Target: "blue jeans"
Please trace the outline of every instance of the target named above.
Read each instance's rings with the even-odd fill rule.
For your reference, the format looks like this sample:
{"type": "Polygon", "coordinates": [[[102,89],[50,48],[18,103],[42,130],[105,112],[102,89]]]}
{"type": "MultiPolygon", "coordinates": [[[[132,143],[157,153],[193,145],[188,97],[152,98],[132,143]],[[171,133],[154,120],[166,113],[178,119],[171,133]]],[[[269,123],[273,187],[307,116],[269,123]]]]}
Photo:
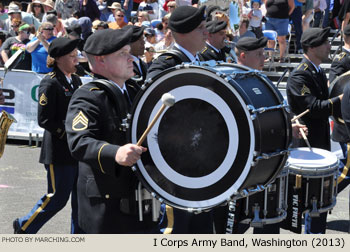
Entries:
{"type": "Polygon", "coordinates": [[[37,233],[39,229],[57,213],[65,207],[71,193],[72,193],[71,206],[72,206],[71,225],[71,233],[73,234],[82,233],[78,225],[78,209],[76,185],[78,174],[78,165],[52,165],[45,165],[47,172],[47,178],[48,188],[47,193],[41,198],[27,215],[19,219],[19,223],[23,231],[29,234],[33,234],[37,233]]]}
{"type": "Polygon", "coordinates": [[[297,50],[302,49],[301,42],[300,42],[302,34],[302,10],[301,6],[296,6],[290,17],[293,23],[294,27],[296,40],[296,44],[297,50]]]}
{"type": "MultiPolygon", "coordinates": [[[[131,12],[133,8],[133,0],[129,0],[128,8],[126,11],[124,8],[125,14],[125,22],[128,23],[128,20],[129,22],[131,16],[131,12]]],[[[121,2],[120,2],[122,7],[123,7],[125,0],[121,0],[121,2]]]]}
{"type": "Polygon", "coordinates": [[[327,5],[327,9],[326,7],[323,21],[322,27],[325,28],[329,26],[329,20],[330,4],[330,0],[326,0],[327,5]]]}

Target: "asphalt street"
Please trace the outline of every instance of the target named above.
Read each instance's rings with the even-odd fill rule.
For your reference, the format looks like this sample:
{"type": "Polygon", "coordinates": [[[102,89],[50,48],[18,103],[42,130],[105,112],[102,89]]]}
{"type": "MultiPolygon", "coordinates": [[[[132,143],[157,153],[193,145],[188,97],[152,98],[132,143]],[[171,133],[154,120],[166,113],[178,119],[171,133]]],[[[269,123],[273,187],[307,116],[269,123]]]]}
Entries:
{"type": "MultiPolygon", "coordinates": [[[[38,200],[45,194],[47,186],[46,181],[46,172],[43,165],[38,163],[40,148],[30,147],[17,144],[6,144],[4,153],[0,161],[0,234],[13,234],[12,222],[15,218],[23,216],[27,214],[38,200]]],[[[327,234],[343,234],[348,232],[349,226],[349,186],[337,196],[337,203],[331,214],[328,215],[327,224],[327,234]]],[[[68,234],[70,231],[70,202],[68,202],[65,208],[44,225],[39,234],[68,234]]],[[[291,232],[282,229],[281,233],[287,234],[291,232]]],[[[246,233],[253,233],[251,227],[246,233]]]]}

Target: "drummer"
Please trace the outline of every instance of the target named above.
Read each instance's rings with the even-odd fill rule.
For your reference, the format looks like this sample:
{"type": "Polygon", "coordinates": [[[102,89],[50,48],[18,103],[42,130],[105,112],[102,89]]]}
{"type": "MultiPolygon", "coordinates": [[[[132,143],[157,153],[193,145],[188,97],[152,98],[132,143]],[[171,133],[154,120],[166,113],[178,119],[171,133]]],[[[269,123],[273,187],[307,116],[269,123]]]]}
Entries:
{"type": "Polygon", "coordinates": [[[225,43],[226,35],[227,22],[226,21],[218,20],[214,20],[206,23],[206,27],[209,33],[206,45],[202,51],[201,50],[201,55],[205,61],[211,60],[220,61],[226,61],[226,53],[230,53],[230,48],[227,47],[225,43]]]}
{"type": "MultiPolygon", "coordinates": [[[[330,28],[310,28],[302,34],[301,42],[304,52],[304,57],[301,63],[296,67],[288,78],[287,87],[287,98],[293,114],[300,114],[308,108],[310,112],[305,115],[300,119],[308,128],[309,133],[308,138],[311,146],[323,149],[330,150],[330,133],[329,118],[333,113],[333,111],[340,109],[340,103],[343,95],[329,99],[329,95],[326,75],[320,67],[320,64],[327,59],[330,51],[330,44],[328,39],[330,28]]],[[[305,216],[305,233],[325,233],[326,229],[326,223],[327,213],[322,213],[319,217],[311,218],[307,213],[305,216]]],[[[294,142],[294,147],[299,147],[306,146],[304,140],[299,140],[294,142]]]]}
{"type": "MultiPolygon", "coordinates": [[[[341,52],[334,57],[331,67],[329,71],[329,82],[331,83],[339,76],[345,73],[350,70],[350,25],[347,25],[344,30],[343,35],[344,33],[344,45],[341,52]]],[[[347,132],[345,125],[335,122],[332,133],[332,140],[339,143],[342,150],[343,155],[343,159],[341,159],[343,166],[346,165],[349,153],[348,154],[347,147],[348,143],[350,143],[350,137],[347,132]]],[[[338,185],[338,193],[348,185],[349,179],[341,181],[343,182],[338,185]]],[[[341,174],[344,169],[340,169],[341,174]]]]}
{"type": "MultiPolygon", "coordinates": [[[[204,48],[208,33],[205,23],[205,6],[203,6],[199,9],[191,6],[180,6],[174,10],[169,20],[168,27],[171,29],[175,42],[173,51],[160,55],[152,64],[148,70],[147,79],[155,76],[164,70],[182,63],[183,62],[191,62],[200,61],[197,53],[204,48]]],[[[159,225],[161,233],[213,233],[212,213],[208,212],[197,214],[182,210],[163,204],[161,207],[161,217],[159,225]]]]}
{"type": "Polygon", "coordinates": [[[142,223],[138,219],[135,197],[135,188],[137,184],[137,180],[130,167],[138,161],[146,148],[133,144],[127,143],[125,133],[122,129],[120,123],[133,97],[132,91],[125,85],[125,81],[133,76],[133,59],[130,53],[130,41],[133,31],[130,27],[116,30],[107,29],[96,32],[87,39],[84,48],[91,70],[95,75],[96,79],[77,90],[72,97],[67,113],[66,128],[69,148],[73,157],[79,161],[79,173],[77,185],[78,191],[79,226],[87,233],[141,233],[152,232],[149,230],[153,224],[150,215],[145,215],[142,223]],[[104,85],[98,85],[95,80],[103,81],[104,85]]]}
{"type": "Polygon", "coordinates": [[[147,73],[147,79],[152,78],[164,70],[182,63],[187,62],[192,63],[200,61],[198,54],[205,47],[208,36],[208,32],[206,25],[205,6],[200,7],[199,9],[191,6],[181,6],[176,8],[169,19],[168,27],[172,32],[175,42],[173,50],[167,53],[161,54],[158,58],[154,60],[147,73]]]}

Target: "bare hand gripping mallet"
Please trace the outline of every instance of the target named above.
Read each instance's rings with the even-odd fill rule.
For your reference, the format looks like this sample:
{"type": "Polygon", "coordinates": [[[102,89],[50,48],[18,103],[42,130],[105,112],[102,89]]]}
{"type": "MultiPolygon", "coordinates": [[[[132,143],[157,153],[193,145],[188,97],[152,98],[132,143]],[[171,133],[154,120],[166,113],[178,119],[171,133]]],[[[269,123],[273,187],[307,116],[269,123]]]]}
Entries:
{"type": "Polygon", "coordinates": [[[175,104],[175,97],[168,93],[166,93],[162,95],[161,99],[163,104],[151,122],[146,129],[141,137],[137,143],[137,146],[141,146],[141,145],[154,125],[164,111],[167,105],[169,108],[175,104]]]}

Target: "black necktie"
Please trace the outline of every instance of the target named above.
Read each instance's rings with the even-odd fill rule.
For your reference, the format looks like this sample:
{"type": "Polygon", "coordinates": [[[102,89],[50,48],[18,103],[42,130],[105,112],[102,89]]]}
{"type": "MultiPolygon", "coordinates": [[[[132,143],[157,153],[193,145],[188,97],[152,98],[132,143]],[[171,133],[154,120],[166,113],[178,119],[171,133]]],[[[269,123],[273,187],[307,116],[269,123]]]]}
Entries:
{"type": "Polygon", "coordinates": [[[123,94],[126,100],[128,106],[128,110],[131,106],[131,101],[129,96],[127,90],[122,90],[124,91],[123,94]]]}

